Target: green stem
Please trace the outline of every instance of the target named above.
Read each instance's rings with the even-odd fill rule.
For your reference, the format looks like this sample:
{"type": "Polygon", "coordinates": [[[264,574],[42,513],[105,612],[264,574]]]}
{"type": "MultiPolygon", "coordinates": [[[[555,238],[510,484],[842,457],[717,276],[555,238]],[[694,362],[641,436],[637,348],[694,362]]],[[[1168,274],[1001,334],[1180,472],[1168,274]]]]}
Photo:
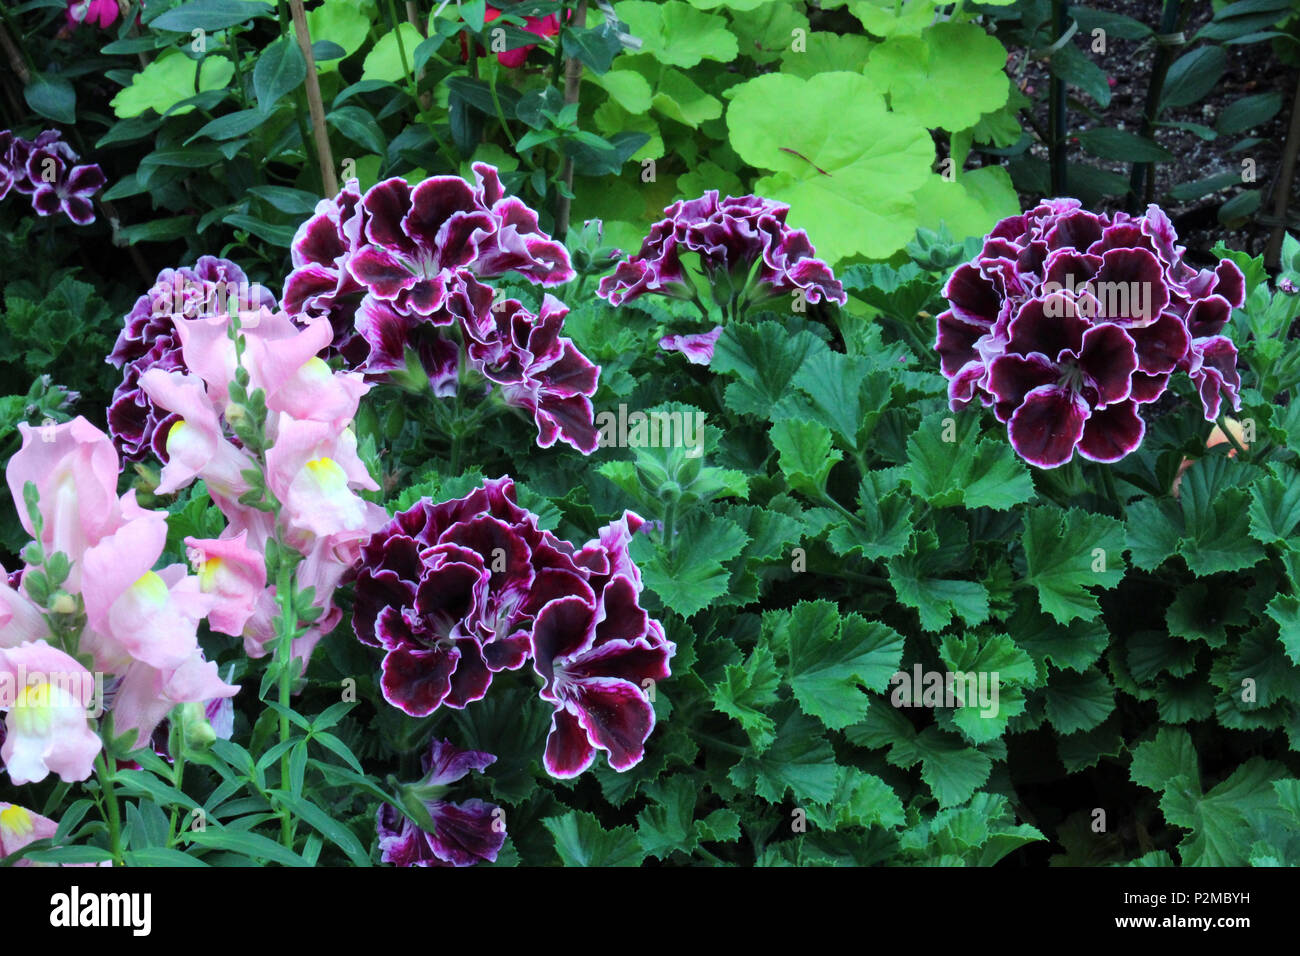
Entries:
{"type": "Polygon", "coordinates": [[[1102,488],[1106,498],[1110,501],[1118,515],[1122,518],[1126,516],[1126,509],[1123,501],[1119,496],[1111,467],[1105,464],[1099,464],[1098,469],[1101,474],[1102,488]]]}
{"type": "Polygon", "coordinates": [[[667,554],[671,559],[674,543],[673,536],[678,500],[674,498],[666,503],[664,513],[663,538],[663,545],[667,554]]]}
{"type": "Polygon", "coordinates": [[[497,71],[493,68],[490,83],[490,90],[497,117],[505,134],[513,148],[517,151],[517,141],[510,129],[499,98],[497,88],[497,71]]]}
{"type": "Polygon", "coordinates": [[[107,821],[109,830],[110,848],[115,866],[122,864],[120,815],[118,803],[113,782],[113,775],[109,770],[102,749],[95,759],[95,768],[105,799],[107,810],[107,821]]]}
{"type": "Polygon", "coordinates": [[[1247,455],[1247,451],[1240,443],[1229,427],[1226,418],[1226,413],[1221,411],[1216,421],[1218,426],[1236,452],[1239,460],[1245,462],[1247,455]]]}
{"type": "MultiPolygon", "coordinates": [[[[287,713],[290,703],[290,694],[292,683],[292,644],[297,624],[294,608],[294,587],[290,562],[283,560],[283,551],[277,578],[277,596],[280,606],[277,624],[279,631],[275,655],[277,665],[280,669],[278,673],[278,699],[281,709],[279,715],[279,737],[282,744],[288,740],[290,735],[290,723],[287,713]]],[[[283,844],[292,852],[294,844],[293,819],[288,806],[281,809],[281,836],[283,844]]],[[[281,787],[288,789],[290,776],[290,753],[287,749],[281,756],[281,787]]]]}

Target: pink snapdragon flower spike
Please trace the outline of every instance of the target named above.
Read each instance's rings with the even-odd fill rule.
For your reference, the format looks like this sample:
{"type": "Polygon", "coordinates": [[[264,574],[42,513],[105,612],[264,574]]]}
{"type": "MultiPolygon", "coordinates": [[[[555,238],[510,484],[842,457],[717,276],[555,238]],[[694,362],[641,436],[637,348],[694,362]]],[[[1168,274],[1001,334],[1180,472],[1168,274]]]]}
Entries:
{"type": "Polygon", "coordinates": [[[476,799],[453,803],[439,798],[446,789],[472,772],[482,772],[497,760],[493,754],[457,748],[448,741],[434,738],[422,761],[425,774],[421,781],[406,788],[411,798],[420,802],[434,827],[432,831],[422,829],[390,804],[381,804],[377,814],[377,826],[382,862],[400,866],[468,866],[483,862],[494,862],[505,841],[506,831],[501,810],[495,805],[476,799]]]}
{"type": "Polygon", "coordinates": [[[690,363],[708,367],[712,360],[715,346],[724,328],[720,325],[708,332],[688,335],[670,335],[662,337],[657,344],[665,351],[682,353],[690,363]]]}
{"type": "Polygon", "coordinates": [[[202,652],[196,647],[191,654],[174,666],[156,668],[142,662],[136,662],[123,674],[112,709],[114,735],[121,736],[136,731],[134,746],[147,746],[159,724],[176,705],[190,702],[208,703],[215,699],[232,697],[241,689],[220,679],[216,663],[204,660],[202,652]]]}
{"type": "Polygon", "coordinates": [[[1236,349],[1222,331],[1245,296],[1244,276],[1229,259],[1210,269],[1194,269],[1185,261],[1170,219],[1153,204],[1143,216],[1092,214],[1075,199],[1054,199],[996,225],[973,260],[956,268],[942,291],[950,307],[938,317],[936,347],[954,411],[978,399],[1007,424],[1011,444],[1027,462],[1049,469],[1070,461],[1076,450],[1086,459],[1117,462],[1139,446],[1146,430],[1138,407],[1158,400],[1175,371],[1186,371],[1199,391],[1206,419],[1217,418],[1223,397],[1239,408],[1236,349]]]}
{"type": "Polygon", "coordinates": [[[540,612],[533,630],[534,669],[545,682],[540,695],[555,707],[544,757],[545,770],[556,778],[573,778],[589,768],[598,750],[605,751],[611,768],[621,772],[643,760],[645,743],[654,727],[655,717],[648,690],[652,684],[669,676],[668,662],[675,650],[660,626],[638,606],[638,587],[629,578],[616,574],[604,586],[598,600],[592,594],[561,598],[548,603],[540,612]]]}
{"type": "Polygon", "coordinates": [[[848,298],[825,262],[817,258],[805,231],[792,229],[785,223],[790,206],[751,195],[721,199],[715,189],[696,199],[677,201],[664,210],[664,219],[654,224],[638,252],[620,263],[612,274],[601,279],[598,294],[616,306],[649,293],[688,299],[696,295],[682,256],[697,256],[700,268],[712,285],[724,284],[750,305],[799,291],[810,304],[830,300],[843,305],[848,298]]]}
{"type": "Polygon", "coordinates": [[[88,723],[88,709],[93,705],[96,691],[94,676],[71,656],[41,641],[0,649],[0,708],[7,710],[5,739],[0,755],[11,780],[16,784],[39,782],[52,772],[65,781],[87,780],[93,770],[93,764],[102,744],[88,723]]]}
{"type": "Polygon", "coordinates": [[[164,464],[157,491],[161,494],[171,494],[189,485],[201,475],[215,497],[236,499],[250,488],[243,472],[254,467],[254,461],[227,437],[210,396],[213,389],[196,375],[153,368],[144,373],[140,380],[141,388],[155,406],[167,412],[162,447],[164,464]]]}
{"type": "Polygon", "coordinates": [[[138,298],[124,320],[124,326],[107,361],[123,371],[123,379],[114,392],[108,414],[109,430],[122,457],[128,461],[144,461],[152,451],[160,461],[165,461],[166,428],[159,427],[168,414],[156,406],[140,386],[140,378],[147,370],[186,371],[176,320],[224,316],[232,306],[241,311],[276,308],[276,299],[266,288],[251,282],[240,267],[229,260],[204,255],[193,266],[161,270],[150,290],[138,298]],[[161,441],[154,445],[156,434],[161,441]]]}

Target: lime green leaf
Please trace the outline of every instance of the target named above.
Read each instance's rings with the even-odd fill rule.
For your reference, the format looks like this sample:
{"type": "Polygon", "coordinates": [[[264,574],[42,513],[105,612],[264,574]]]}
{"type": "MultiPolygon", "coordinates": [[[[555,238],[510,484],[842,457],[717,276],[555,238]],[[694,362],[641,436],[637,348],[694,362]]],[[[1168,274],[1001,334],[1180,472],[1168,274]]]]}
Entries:
{"type": "Polygon", "coordinates": [[[649,81],[639,73],[633,70],[618,69],[610,71],[602,75],[584,74],[584,78],[592,80],[607,91],[613,100],[631,114],[646,113],[651,107],[652,90],[649,81]]]}
{"type": "Polygon", "coordinates": [[[854,253],[883,258],[902,248],[915,232],[915,209],[911,194],[925,182],[935,152],[929,129],[912,117],[887,111],[881,92],[866,77],[850,72],[820,73],[808,81],[785,74],[766,74],[737,86],[726,116],[732,147],[749,164],[775,172],[756,183],[755,192],[791,204],[790,222],[813,231],[819,256],[831,264],[854,253]],[[774,108],[774,104],[790,104],[790,108],[774,108]]]}
{"type": "Polygon", "coordinates": [[[579,811],[571,811],[565,814],[543,820],[543,824],[555,838],[556,850],[563,865],[580,867],[595,866],[634,867],[642,864],[645,854],[639,844],[635,830],[629,826],[620,826],[606,831],[594,815],[579,811]]]}
{"type": "Polygon", "coordinates": [[[1036,587],[1042,609],[1063,625],[1078,617],[1092,621],[1101,612],[1096,599],[1087,589],[1092,586],[1115,587],[1122,576],[1123,525],[1115,519],[1074,509],[1064,512],[1054,506],[1037,506],[1027,511],[1023,543],[1025,548],[1028,580],[1036,587]]]}
{"type": "Polygon", "coordinates": [[[344,49],[344,57],[316,62],[317,70],[320,74],[336,71],[342,61],[360,49],[369,35],[370,20],[353,0],[324,0],[323,4],[305,13],[310,33],[313,38],[329,40],[344,49]]]}
{"type": "Polygon", "coordinates": [[[861,72],[867,61],[874,44],[868,37],[855,34],[842,35],[826,31],[815,31],[807,34],[803,49],[797,49],[790,43],[781,56],[781,72],[809,80],[818,73],[837,71],[861,72]]]}
{"type": "Polygon", "coordinates": [[[622,0],[613,7],[618,18],[628,24],[630,33],[641,40],[643,52],[651,54],[662,63],[683,67],[694,67],[706,58],[728,63],[738,55],[736,37],[728,31],[725,17],[703,12],[680,0],[668,0],[660,4],[648,0],[622,0]]]}
{"type": "Polygon", "coordinates": [[[364,60],[361,79],[397,83],[405,82],[409,69],[413,68],[413,53],[416,47],[423,39],[416,28],[410,23],[402,22],[398,30],[390,30],[375,44],[364,60]],[[406,68],[404,68],[401,54],[404,49],[406,57],[406,68]],[[399,47],[399,33],[402,46],[399,47]]]}
{"type": "Polygon", "coordinates": [[[684,72],[666,67],[661,71],[652,100],[653,108],[663,115],[693,128],[698,128],[702,123],[719,118],[723,109],[721,101],[698,86],[684,72]]]}
{"type": "Polygon", "coordinates": [[[982,114],[998,108],[1007,101],[1009,82],[1005,70],[1007,53],[1001,43],[976,24],[943,22],[926,29],[919,37],[894,36],[872,50],[866,73],[879,88],[889,93],[892,110],[909,114],[926,126],[960,130],[975,125],[982,114]]]}
{"type": "MultiPolygon", "coordinates": [[[[118,92],[111,102],[115,113],[120,118],[134,117],[151,108],[161,115],[178,103],[195,96],[197,79],[197,92],[224,89],[234,74],[234,67],[230,60],[223,57],[206,57],[199,63],[178,52],[163,54],[134,76],[130,85],[118,92]]],[[[191,112],[194,106],[184,106],[171,115],[179,116],[191,112]]]]}
{"type": "Polygon", "coordinates": [[[980,235],[988,231],[1001,219],[1015,214],[1019,206],[1018,195],[1005,168],[1001,166],[989,166],[961,172],[951,180],[937,174],[930,175],[914,195],[917,206],[917,226],[936,230],[943,224],[955,235],[980,235]]]}

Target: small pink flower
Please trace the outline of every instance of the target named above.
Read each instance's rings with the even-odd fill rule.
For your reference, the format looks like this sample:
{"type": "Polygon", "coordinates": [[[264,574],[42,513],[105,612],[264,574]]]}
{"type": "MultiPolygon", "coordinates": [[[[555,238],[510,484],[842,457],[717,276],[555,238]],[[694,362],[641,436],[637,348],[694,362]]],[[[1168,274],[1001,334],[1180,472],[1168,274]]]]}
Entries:
{"type": "Polygon", "coordinates": [[[234,636],[241,636],[248,620],[252,615],[259,596],[266,587],[266,567],[263,555],[247,546],[247,530],[232,537],[217,539],[184,538],[188,553],[197,566],[199,583],[203,593],[212,595],[216,602],[207,616],[212,630],[234,636]]]}
{"type": "Polygon", "coordinates": [[[218,414],[200,378],[189,374],[151,369],[140,378],[140,385],[153,402],[173,413],[160,427],[167,428],[165,447],[168,459],[162,470],[158,493],[170,494],[186,486],[197,477],[202,477],[214,495],[234,500],[248,490],[249,485],[242,475],[243,471],[254,467],[253,461],[225,437],[218,414]]]}
{"type": "MultiPolygon", "coordinates": [[[[39,840],[52,838],[57,831],[57,825],[54,821],[14,804],[0,801],[0,859],[10,856],[34,842],[39,840]]],[[[15,865],[19,867],[29,867],[33,865],[29,860],[19,860],[15,865]]]]}
{"type": "Polygon", "coordinates": [[[158,725],[176,704],[196,702],[207,704],[214,699],[234,696],[241,689],[220,679],[216,664],[205,660],[200,649],[196,649],[178,666],[163,669],[155,668],[143,663],[136,663],[127,671],[119,688],[113,709],[113,734],[121,735],[136,730],[135,746],[146,746],[158,725]]]}
{"type": "Polygon", "coordinates": [[[121,12],[116,0],[70,0],[66,10],[66,25],[63,30],[68,33],[83,24],[97,25],[101,29],[106,30],[116,22],[121,12]]]}
{"type": "Polygon", "coordinates": [[[0,755],[12,782],[18,785],[42,781],[51,771],[67,782],[88,779],[102,743],[88,725],[88,710],[96,695],[94,676],[70,656],[42,641],[0,650],[0,709],[8,710],[5,739],[0,755]]]}

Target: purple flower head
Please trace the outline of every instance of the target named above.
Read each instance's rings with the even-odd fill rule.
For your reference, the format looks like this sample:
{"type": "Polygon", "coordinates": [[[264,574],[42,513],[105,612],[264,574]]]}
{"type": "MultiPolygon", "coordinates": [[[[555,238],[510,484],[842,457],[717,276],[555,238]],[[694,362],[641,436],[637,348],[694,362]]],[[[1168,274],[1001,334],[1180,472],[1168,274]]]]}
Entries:
{"type": "Polygon", "coordinates": [[[420,782],[405,789],[405,802],[411,805],[412,815],[425,818],[423,828],[389,804],[382,804],[376,817],[382,861],[399,866],[468,866],[483,862],[494,862],[505,841],[504,816],[498,806],[476,799],[453,804],[439,798],[447,788],[473,771],[482,772],[497,759],[493,754],[459,749],[446,740],[434,739],[423,761],[425,776],[420,782]]]}
{"type": "Polygon", "coordinates": [[[173,416],[154,405],[138,382],[148,369],[185,370],[174,319],[217,315],[234,306],[241,311],[277,308],[274,296],[260,284],[250,283],[241,268],[229,260],[204,255],[193,266],[162,270],[148,292],[136,299],[107,361],[123,370],[123,380],[115,390],[108,412],[109,431],[122,457],[129,461],[143,461],[151,452],[161,461],[166,462],[165,441],[173,416]]]}
{"type": "Polygon", "coordinates": [[[352,625],[360,641],[384,649],[381,686],[386,700],[408,714],[424,717],[443,705],[459,709],[485,696],[495,671],[520,668],[527,658],[534,616],[548,600],[585,589],[587,572],[574,561],[574,547],[538,527],[536,516],[516,504],[513,481],[504,478],[489,481],[465,497],[437,504],[425,498],[392,519],[363,546],[352,625]]]}
{"type": "Polygon", "coordinates": [[[659,341],[660,349],[681,352],[690,363],[707,366],[711,363],[717,341],[724,329],[720,325],[708,332],[689,335],[670,335],[662,337],[659,341]]]}
{"type": "Polygon", "coordinates": [[[936,350],[949,383],[950,406],[956,410],[978,399],[1006,423],[1013,447],[1028,462],[1048,469],[1066,463],[1076,451],[1092,460],[1114,462],[1138,447],[1146,429],[1136,407],[1159,399],[1174,371],[1187,371],[1200,393],[1207,420],[1216,418],[1223,394],[1239,408],[1235,348],[1220,332],[1245,297],[1243,274],[1229,259],[1212,269],[1193,270],[1185,261],[1170,219],[1153,204],[1142,217],[1093,215],[1073,199],[1056,199],[995,225],[976,258],[954,270],[943,291],[950,307],[937,318],[936,350]]]}
{"type": "Polygon", "coordinates": [[[61,211],[76,225],[87,225],[94,222],[93,197],[107,181],[98,165],[76,165],[78,156],[56,130],[46,130],[30,141],[14,136],[8,131],[0,132],[0,200],[13,190],[30,196],[33,209],[40,216],[49,216],[61,211]]]}
{"type": "Polygon", "coordinates": [[[568,307],[547,293],[536,316],[514,298],[493,304],[491,290],[465,276],[449,303],[449,311],[458,317],[470,364],[499,389],[506,404],[523,409],[535,419],[538,447],[549,448],[559,439],[586,455],[597,450],[599,438],[590,397],[596,393],[600,368],[583,356],[571,340],[560,335],[568,307]]]}
{"type": "Polygon", "coordinates": [[[645,743],[655,724],[655,714],[649,698],[653,684],[670,676],[668,663],[676,647],[665,638],[662,626],[639,607],[637,584],[620,573],[602,587],[598,599],[593,591],[553,600],[542,609],[533,628],[534,669],[544,682],[540,695],[555,707],[544,756],[545,770],[556,778],[575,778],[591,765],[598,749],[606,752],[611,769],[625,771],[643,760],[645,743]]]}
{"type": "Polygon", "coordinates": [[[615,306],[648,293],[688,299],[696,294],[681,257],[684,253],[697,255],[705,276],[715,285],[725,284],[732,289],[744,307],[800,290],[807,301],[815,304],[824,298],[844,305],[848,298],[826,263],[818,259],[805,231],[792,229],[785,223],[790,207],[751,195],[720,200],[716,189],[696,199],[675,202],[664,210],[665,218],[652,226],[638,253],[621,262],[612,274],[601,280],[598,294],[615,306]]]}
{"type": "Polygon", "coordinates": [[[412,187],[400,176],[380,182],[362,195],[354,180],[337,197],[319,204],[315,214],[300,227],[290,248],[294,268],[285,283],[284,306],[291,315],[328,315],[335,329],[335,347],[354,366],[376,377],[392,371],[393,353],[402,354],[409,332],[425,325],[444,326],[454,321],[445,308],[456,275],[464,271],[483,279],[515,271],[535,283],[550,286],[569,281],[574,275],[565,247],[540,231],[537,215],[517,198],[505,196],[496,168],[484,163],[475,163],[475,185],[455,176],[434,176],[412,187]]]}

